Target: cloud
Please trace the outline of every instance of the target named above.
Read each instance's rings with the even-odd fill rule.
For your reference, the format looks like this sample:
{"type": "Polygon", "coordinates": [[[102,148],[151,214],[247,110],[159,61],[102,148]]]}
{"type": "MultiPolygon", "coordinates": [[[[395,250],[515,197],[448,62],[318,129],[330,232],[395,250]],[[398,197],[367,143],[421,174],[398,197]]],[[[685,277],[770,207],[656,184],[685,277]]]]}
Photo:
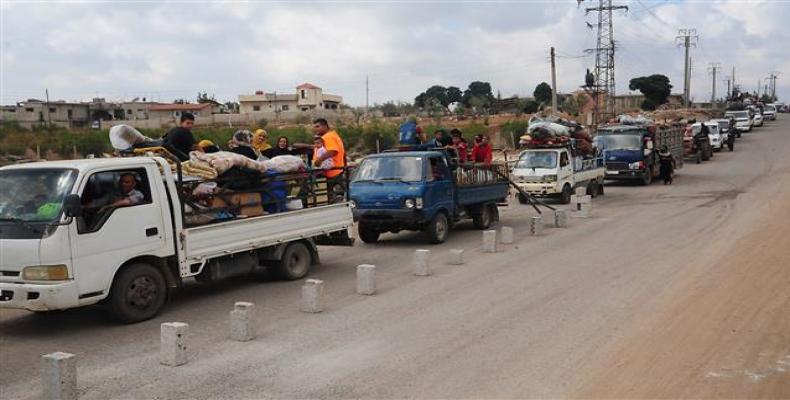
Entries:
{"type": "MultiPolygon", "coordinates": [[[[254,2],[196,3],[2,3],[2,76],[0,100],[7,104],[29,97],[40,97],[46,87],[56,97],[67,99],[89,99],[97,94],[110,98],[150,97],[163,101],[192,97],[204,89],[226,101],[258,89],[269,91],[291,91],[295,85],[308,80],[358,106],[365,100],[365,77],[369,75],[372,101],[381,102],[392,99],[410,100],[431,84],[454,85],[463,88],[472,80],[488,81],[505,96],[513,94],[530,95],[538,82],[550,80],[548,52],[551,45],[557,48],[558,87],[566,93],[581,86],[585,69],[594,67],[594,57],[583,50],[595,47],[595,35],[584,22],[596,23],[595,12],[585,16],[585,3],[568,2],[462,3],[258,3],[254,2]]],[[[707,70],[709,62],[720,62],[724,69],[718,76],[731,75],[731,66],[736,65],[736,79],[752,92],[769,71],[790,68],[790,34],[784,27],[790,16],[788,2],[727,0],[642,2],[629,2],[629,12],[615,12],[616,76],[618,93],[627,92],[628,79],[660,72],[670,77],[677,93],[683,90],[683,51],[676,43],[677,28],[696,28],[700,39],[691,51],[694,68],[691,89],[694,99],[710,98],[711,78],[707,70]]],[[[790,85],[780,77],[778,88],[782,97],[790,96],[790,85]]],[[[718,81],[719,94],[725,83],[718,81]]]]}

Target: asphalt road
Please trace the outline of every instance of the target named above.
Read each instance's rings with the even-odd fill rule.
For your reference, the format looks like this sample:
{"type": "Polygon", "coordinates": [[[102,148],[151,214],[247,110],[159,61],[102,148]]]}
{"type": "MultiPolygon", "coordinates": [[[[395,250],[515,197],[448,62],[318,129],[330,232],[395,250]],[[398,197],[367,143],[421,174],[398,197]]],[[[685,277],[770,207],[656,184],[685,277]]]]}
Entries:
{"type": "Polygon", "coordinates": [[[210,286],[194,284],[180,291],[157,319],[133,325],[116,325],[97,307],[40,315],[19,311],[0,310],[0,399],[39,397],[40,355],[60,350],[78,355],[79,392],[82,398],[357,398],[714,397],[790,397],[790,229],[782,222],[790,219],[790,117],[782,114],[779,120],[742,136],[732,154],[725,150],[701,165],[687,163],[671,185],[608,184],[605,196],[595,199],[592,219],[571,219],[569,229],[547,228],[543,237],[528,237],[527,228],[532,209],[514,202],[501,210],[501,224],[515,228],[516,244],[501,245],[498,254],[481,253],[481,233],[462,223],[444,245],[427,245],[415,234],[384,235],[381,244],[321,249],[322,264],[310,276],[326,281],[327,309],[320,315],[299,312],[300,282],[255,282],[238,279],[210,286]],[[171,321],[189,322],[190,363],[174,369],[158,363],[159,323],[171,321]],[[235,300],[256,303],[258,338],[246,344],[228,341],[227,319],[235,300]],[[354,294],[356,265],[365,263],[377,265],[379,291],[372,298],[354,294]],[[412,276],[412,252],[420,247],[432,250],[433,276],[412,276]],[[466,265],[453,266],[446,264],[449,249],[465,248],[466,265]]]}

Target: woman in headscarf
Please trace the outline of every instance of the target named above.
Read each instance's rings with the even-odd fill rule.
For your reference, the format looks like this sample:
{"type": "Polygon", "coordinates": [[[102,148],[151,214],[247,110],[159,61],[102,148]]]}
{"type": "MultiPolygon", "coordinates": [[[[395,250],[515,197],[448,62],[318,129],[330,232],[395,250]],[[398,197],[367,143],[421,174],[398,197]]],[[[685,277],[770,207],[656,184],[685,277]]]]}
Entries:
{"type": "Polygon", "coordinates": [[[251,144],[253,149],[262,154],[265,151],[273,147],[267,142],[268,134],[264,129],[258,129],[253,133],[251,144]]]}
{"type": "Polygon", "coordinates": [[[251,143],[252,137],[251,133],[247,130],[239,130],[234,133],[230,143],[231,152],[236,153],[257,161],[258,155],[252,147],[251,143]]]}
{"type": "Polygon", "coordinates": [[[275,147],[272,147],[262,152],[262,155],[270,159],[277,156],[286,155],[295,155],[299,152],[291,146],[288,138],[284,136],[280,136],[275,147]]]}

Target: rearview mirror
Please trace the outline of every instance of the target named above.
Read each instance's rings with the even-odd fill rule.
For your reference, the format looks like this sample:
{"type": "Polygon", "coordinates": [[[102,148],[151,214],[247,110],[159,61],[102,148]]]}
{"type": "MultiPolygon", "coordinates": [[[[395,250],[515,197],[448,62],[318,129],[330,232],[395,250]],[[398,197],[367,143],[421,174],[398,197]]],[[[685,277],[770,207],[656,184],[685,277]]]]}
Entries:
{"type": "Polygon", "coordinates": [[[82,217],[82,208],[81,199],[79,195],[75,194],[68,194],[64,199],[63,204],[63,208],[66,216],[72,218],[78,217],[82,217]]]}

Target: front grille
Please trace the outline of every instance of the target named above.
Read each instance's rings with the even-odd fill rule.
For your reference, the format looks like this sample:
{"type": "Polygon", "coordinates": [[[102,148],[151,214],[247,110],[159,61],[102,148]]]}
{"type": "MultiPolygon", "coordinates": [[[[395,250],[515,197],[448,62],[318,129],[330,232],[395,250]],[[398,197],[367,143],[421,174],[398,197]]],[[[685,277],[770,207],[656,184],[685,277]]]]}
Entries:
{"type": "Polygon", "coordinates": [[[606,169],[616,171],[624,170],[628,170],[629,169],[628,164],[627,162],[606,162],[606,169]]]}
{"type": "Polygon", "coordinates": [[[13,296],[14,292],[12,291],[7,290],[3,290],[1,291],[0,292],[0,301],[9,301],[13,299],[13,296]]]}

